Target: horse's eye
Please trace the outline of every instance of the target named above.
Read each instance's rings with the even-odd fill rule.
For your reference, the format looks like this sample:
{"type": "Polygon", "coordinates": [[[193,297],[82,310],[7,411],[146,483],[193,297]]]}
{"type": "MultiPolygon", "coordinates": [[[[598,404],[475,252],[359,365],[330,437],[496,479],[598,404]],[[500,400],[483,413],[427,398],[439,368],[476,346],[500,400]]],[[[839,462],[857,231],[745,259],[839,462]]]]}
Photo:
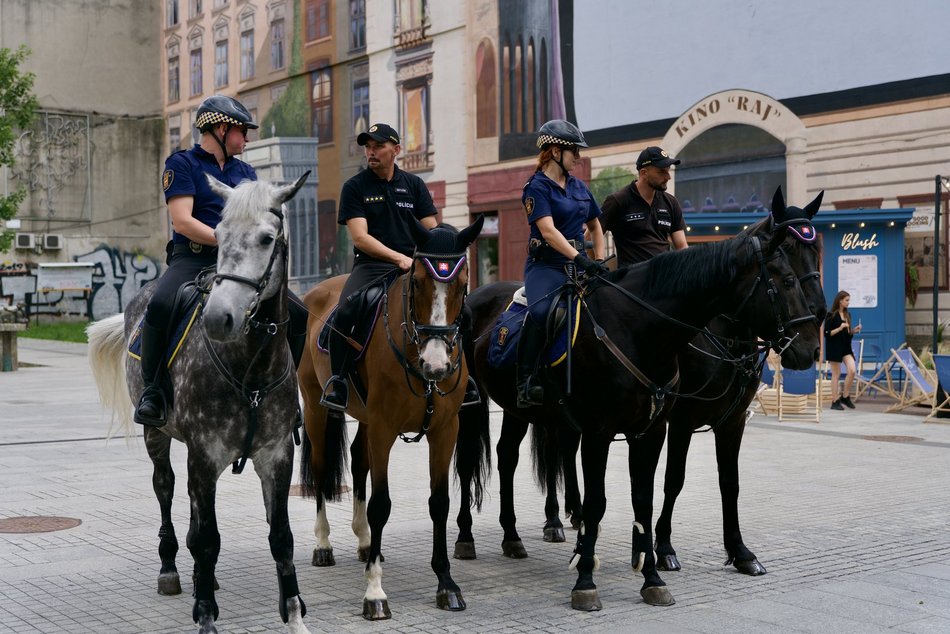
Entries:
{"type": "Polygon", "coordinates": [[[267,235],[266,235],[261,238],[260,242],[262,246],[266,246],[271,244],[274,240],[273,236],[267,235]]]}
{"type": "Polygon", "coordinates": [[[786,289],[790,289],[794,288],[795,283],[795,279],[793,276],[789,275],[790,276],[786,276],[783,282],[786,289]]]}

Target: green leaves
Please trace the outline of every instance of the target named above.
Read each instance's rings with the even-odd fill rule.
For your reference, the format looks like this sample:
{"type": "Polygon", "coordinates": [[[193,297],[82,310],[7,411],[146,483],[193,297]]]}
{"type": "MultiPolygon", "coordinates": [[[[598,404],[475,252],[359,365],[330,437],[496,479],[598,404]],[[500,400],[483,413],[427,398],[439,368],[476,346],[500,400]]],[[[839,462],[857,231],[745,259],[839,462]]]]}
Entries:
{"type": "MultiPolygon", "coordinates": [[[[22,45],[16,52],[6,48],[0,48],[0,165],[7,166],[13,165],[15,144],[18,132],[28,129],[33,122],[39,104],[32,90],[35,77],[33,73],[21,72],[20,67],[31,51],[22,45]]],[[[0,195],[0,220],[7,220],[14,217],[20,204],[26,196],[26,192],[22,187],[7,196],[0,195]]],[[[9,249],[13,236],[12,232],[0,232],[0,253],[9,249]]]]}

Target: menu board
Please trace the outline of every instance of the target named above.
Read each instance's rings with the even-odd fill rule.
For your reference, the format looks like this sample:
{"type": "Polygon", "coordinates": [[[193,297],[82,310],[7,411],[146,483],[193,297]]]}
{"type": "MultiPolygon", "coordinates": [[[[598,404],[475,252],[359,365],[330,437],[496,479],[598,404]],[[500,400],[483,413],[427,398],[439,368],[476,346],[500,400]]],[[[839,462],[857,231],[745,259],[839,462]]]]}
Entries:
{"type": "Polygon", "coordinates": [[[838,257],[838,289],[850,293],[850,308],[875,308],[878,304],[878,259],[876,255],[864,254],[866,255],[842,255],[838,257]]]}

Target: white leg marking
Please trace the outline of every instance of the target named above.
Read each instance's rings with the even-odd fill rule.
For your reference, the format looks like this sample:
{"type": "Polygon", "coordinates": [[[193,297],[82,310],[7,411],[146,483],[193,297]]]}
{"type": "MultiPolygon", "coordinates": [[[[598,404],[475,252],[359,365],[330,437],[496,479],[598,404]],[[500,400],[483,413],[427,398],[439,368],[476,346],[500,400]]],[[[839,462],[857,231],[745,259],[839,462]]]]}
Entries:
{"type": "Polygon", "coordinates": [[[316,548],[321,549],[332,549],[329,539],[330,529],[327,517],[326,508],[326,502],[324,501],[317,512],[314,528],[314,534],[316,538],[316,548]]]}
{"type": "Polygon", "coordinates": [[[367,587],[364,599],[372,601],[375,600],[387,600],[388,598],[381,586],[382,569],[381,565],[377,559],[367,567],[365,575],[367,580],[367,587]]]}
{"type": "Polygon", "coordinates": [[[367,517],[367,502],[364,500],[359,500],[354,494],[353,499],[353,517],[351,525],[354,533],[358,540],[358,548],[363,549],[368,549],[370,545],[370,529],[367,517]]]}
{"type": "Polygon", "coordinates": [[[288,602],[288,619],[287,628],[290,634],[311,634],[310,630],[306,627],[302,620],[299,601],[297,597],[293,597],[288,602]]]}

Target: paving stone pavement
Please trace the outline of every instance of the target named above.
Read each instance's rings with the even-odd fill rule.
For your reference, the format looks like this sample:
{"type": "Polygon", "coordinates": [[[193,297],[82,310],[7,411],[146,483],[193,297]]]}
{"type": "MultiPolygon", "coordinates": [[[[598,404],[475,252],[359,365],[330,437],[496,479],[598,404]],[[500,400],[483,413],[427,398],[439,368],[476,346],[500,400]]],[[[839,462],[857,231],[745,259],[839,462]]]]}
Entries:
{"type": "MultiPolygon", "coordinates": [[[[516,482],[517,510],[529,559],[512,561],[501,556],[496,475],[490,484],[492,494],[474,525],[478,560],[452,562],[452,571],[469,605],[463,613],[446,613],[435,608],[436,580],[429,567],[431,547],[425,446],[396,445],[391,466],[393,511],[384,535],[384,583],[394,615],[391,621],[370,625],[359,616],[365,584],[350,523],[350,499],[328,506],[337,563],[334,568],[312,568],[314,504],[292,496],[290,506],[300,587],[308,607],[307,626],[314,632],[360,631],[413,632],[573,631],[702,632],[950,632],[950,425],[923,425],[923,408],[908,414],[882,414],[883,402],[861,401],[854,412],[826,411],[821,424],[784,424],[758,414],[750,422],[743,442],[740,511],[744,538],[770,572],[751,579],[724,565],[714,449],[711,434],[694,438],[685,488],[674,521],[674,541],[684,571],[662,574],[678,603],[668,608],[645,606],[638,593],[643,579],[629,567],[631,514],[624,443],[612,447],[608,473],[608,508],[597,549],[603,565],[595,577],[605,609],[594,614],[571,611],[569,601],[575,574],[566,570],[573,545],[542,542],[543,501],[531,478],[527,446],[516,482]],[[868,435],[916,437],[914,442],[867,440],[868,435]]],[[[0,519],[39,515],[78,518],[80,526],[55,532],[26,534],[0,533],[0,632],[194,632],[191,619],[190,556],[184,545],[188,516],[184,446],[172,445],[177,481],[174,517],[182,543],[179,559],[185,593],[172,598],[156,593],[158,508],[151,489],[151,466],[140,438],[105,440],[110,420],[99,407],[82,345],[20,339],[20,361],[33,365],[0,375],[0,519]]],[[[280,632],[274,564],[270,556],[259,483],[250,465],[240,477],[225,473],[219,481],[217,510],[223,544],[217,571],[221,632],[280,632]]],[[[500,415],[493,415],[493,438],[498,439],[500,415]]],[[[657,514],[663,484],[657,479],[657,514]]],[[[452,517],[459,506],[454,493],[452,517]]]]}

